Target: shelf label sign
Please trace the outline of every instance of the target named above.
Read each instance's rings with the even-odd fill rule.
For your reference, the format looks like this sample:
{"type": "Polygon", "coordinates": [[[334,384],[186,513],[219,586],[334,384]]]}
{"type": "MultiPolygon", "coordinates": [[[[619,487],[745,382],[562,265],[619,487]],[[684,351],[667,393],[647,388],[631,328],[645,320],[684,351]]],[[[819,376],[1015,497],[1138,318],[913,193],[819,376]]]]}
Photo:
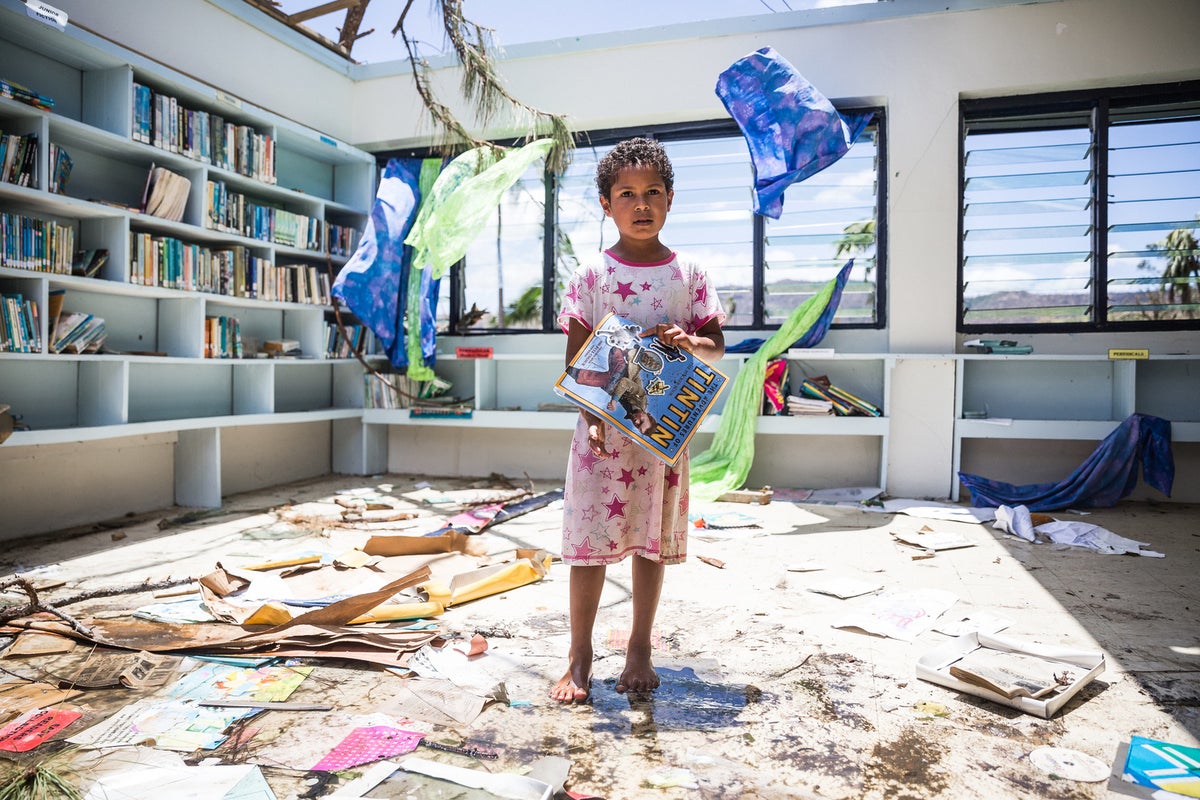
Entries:
{"type": "Polygon", "coordinates": [[[455,352],[456,358],[465,359],[490,359],[494,357],[493,348],[489,347],[456,347],[455,352]]]}
{"type": "Polygon", "coordinates": [[[28,16],[41,22],[65,32],[68,19],[67,13],[38,0],[26,0],[25,5],[28,16]]]}
{"type": "Polygon", "coordinates": [[[1149,350],[1145,348],[1114,348],[1108,350],[1108,359],[1113,360],[1138,359],[1149,359],[1149,350]]]}

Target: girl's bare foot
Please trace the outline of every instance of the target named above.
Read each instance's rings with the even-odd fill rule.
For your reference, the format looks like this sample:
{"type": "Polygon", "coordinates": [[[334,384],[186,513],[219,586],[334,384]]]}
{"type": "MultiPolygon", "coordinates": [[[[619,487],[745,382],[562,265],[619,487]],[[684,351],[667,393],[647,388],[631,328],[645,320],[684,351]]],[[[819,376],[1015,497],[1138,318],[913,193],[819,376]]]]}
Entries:
{"type": "Polygon", "coordinates": [[[660,680],[652,664],[649,649],[631,648],[627,651],[625,668],[617,682],[615,688],[618,693],[633,692],[638,693],[649,692],[659,687],[660,680]]]}
{"type": "Polygon", "coordinates": [[[590,694],[592,660],[590,653],[587,658],[571,658],[568,670],[560,680],[550,689],[549,696],[554,700],[561,703],[570,703],[585,702],[590,694]]]}

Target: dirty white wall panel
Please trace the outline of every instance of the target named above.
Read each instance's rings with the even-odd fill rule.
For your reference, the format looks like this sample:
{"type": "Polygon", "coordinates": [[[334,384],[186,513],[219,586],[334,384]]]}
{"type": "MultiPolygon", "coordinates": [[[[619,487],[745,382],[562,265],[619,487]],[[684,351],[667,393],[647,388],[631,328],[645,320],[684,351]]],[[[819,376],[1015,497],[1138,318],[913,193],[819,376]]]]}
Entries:
{"type": "Polygon", "coordinates": [[[571,432],[558,430],[547,431],[520,429],[469,429],[460,427],[403,425],[390,428],[388,447],[388,471],[433,476],[483,476],[496,472],[511,478],[523,478],[526,474],[535,479],[559,480],[565,475],[571,432]]]}
{"type": "MultiPolygon", "coordinates": [[[[753,464],[744,485],[749,489],[757,489],[764,486],[821,489],[852,487],[874,487],[879,485],[880,457],[879,437],[822,436],[818,435],[780,436],[760,436],[756,438],[753,464]]],[[[693,449],[693,455],[703,450],[702,446],[693,449]]]]}
{"type": "Polygon", "coordinates": [[[224,496],[322,475],[330,472],[331,445],[329,421],[248,427],[234,427],[221,429],[221,487],[224,496]]]}
{"type": "Polygon", "coordinates": [[[889,493],[895,496],[945,498],[950,490],[950,471],[945,467],[952,459],[955,408],[954,401],[956,361],[950,358],[929,357],[925,358],[898,358],[891,374],[889,418],[890,422],[887,480],[889,493]]]}
{"type": "Polygon", "coordinates": [[[173,486],[175,434],[155,434],[73,444],[49,444],[36,447],[0,448],[0,477],[7,500],[0,512],[0,540],[8,539],[170,507],[174,503],[173,486]]]}

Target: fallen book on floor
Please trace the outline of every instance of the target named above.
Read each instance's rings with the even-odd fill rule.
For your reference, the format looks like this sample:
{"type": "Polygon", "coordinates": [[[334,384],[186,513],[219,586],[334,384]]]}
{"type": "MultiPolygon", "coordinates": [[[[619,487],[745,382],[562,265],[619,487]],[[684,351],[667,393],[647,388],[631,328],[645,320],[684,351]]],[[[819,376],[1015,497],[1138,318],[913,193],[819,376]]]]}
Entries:
{"type": "Polygon", "coordinates": [[[1120,744],[1113,762],[1107,788],[1112,793],[1155,800],[1166,800],[1170,798],[1200,797],[1200,748],[1167,742],[1140,736],[1131,736],[1129,740],[1120,744]]]}
{"type": "Polygon", "coordinates": [[[659,457],[670,466],[675,465],[721,393],[727,380],[724,374],[686,350],[662,344],[657,338],[643,336],[642,326],[609,312],[597,325],[556,383],[555,391],[611,425],[635,443],[659,457]]]}
{"type": "Polygon", "coordinates": [[[979,648],[948,667],[950,674],[962,680],[1002,694],[1009,698],[1021,696],[1026,697],[1041,698],[1059,691],[1074,682],[1081,670],[1075,665],[1055,660],[1045,659],[1026,654],[979,648]]]}
{"type": "Polygon", "coordinates": [[[1048,720],[1085,686],[1105,669],[1104,653],[1041,645],[978,632],[964,635],[918,658],[916,669],[919,678],[1005,705],[1048,720]],[[1045,686],[1048,681],[1055,685],[1038,697],[1030,696],[1034,687],[1045,686]],[[1030,664],[1041,661],[1050,669],[1031,670],[1030,664]],[[995,671],[997,664],[1009,666],[1002,672],[995,671]]]}

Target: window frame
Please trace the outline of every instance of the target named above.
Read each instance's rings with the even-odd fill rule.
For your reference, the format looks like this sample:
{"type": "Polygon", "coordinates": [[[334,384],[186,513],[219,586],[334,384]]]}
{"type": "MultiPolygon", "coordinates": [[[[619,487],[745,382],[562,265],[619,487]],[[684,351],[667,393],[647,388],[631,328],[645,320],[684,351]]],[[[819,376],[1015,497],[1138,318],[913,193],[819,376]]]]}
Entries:
{"type": "MultiPolygon", "coordinates": [[[[855,106],[840,110],[855,113],[870,112],[874,116],[869,126],[874,131],[876,151],[875,231],[875,320],[868,322],[833,322],[830,328],[841,330],[881,330],[887,328],[887,181],[886,110],[880,106],[855,106]]],[[[742,137],[742,132],[731,118],[674,123],[608,128],[576,132],[575,139],[579,147],[608,146],[628,138],[642,136],[665,142],[698,140],[727,137],[742,137]]],[[[544,298],[555,298],[556,268],[556,175],[546,172],[544,182],[545,194],[542,245],[542,303],[540,328],[470,328],[456,336],[543,334],[557,332],[555,303],[546,303],[544,298]]],[[[752,273],[749,283],[753,296],[752,321],[749,325],[726,326],[731,330],[774,330],[780,327],[779,323],[766,324],[765,265],[767,222],[761,215],[752,214],[752,223],[747,233],[751,243],[752,273]]],[[[449,329],[455,332],[465,310],[465,295],[463,281],[464,262],[460,261],[449,270],[450,290],[449,329]]],[[[381,169],[389,158],[432,158],[438,154],[430,149],[408,149],[375,153],[381,169]]],[[[523,140],[495,140],[502,146],[520,146],[523,140]]],[[[751,186],[747,186],[747,205],[751,203],[751,186]]]]}
{"type": "Polygon", "coordinates": [[[1200,329],[1200,320],[1108,320],[1108,299],[1109,134],[1112,107],[1126,108],[1176,102],[1191,102],[1200,107],[1200,80],[982,98],[959,98],[956,296],[956,332],[966,334],[1007,333],[1050,333],[1171,331],[1200,329]],[[1093,320],[1088,322],[1048,323],[967,323],[964,297],[965,215],[967,127],[972,120],[986,118],[994,125],[988,133],[1023,132],[1033,130],[1033,126],[1022,121],[1040,114],[1073,112],[1088,114],[1092,148],[1091,165],[1094,178],[1091,199],[1093,232],[1091,238],[1093,320]],[[1012,126],[996,125],[999,118],[1012,118],[1012,126]]]}

